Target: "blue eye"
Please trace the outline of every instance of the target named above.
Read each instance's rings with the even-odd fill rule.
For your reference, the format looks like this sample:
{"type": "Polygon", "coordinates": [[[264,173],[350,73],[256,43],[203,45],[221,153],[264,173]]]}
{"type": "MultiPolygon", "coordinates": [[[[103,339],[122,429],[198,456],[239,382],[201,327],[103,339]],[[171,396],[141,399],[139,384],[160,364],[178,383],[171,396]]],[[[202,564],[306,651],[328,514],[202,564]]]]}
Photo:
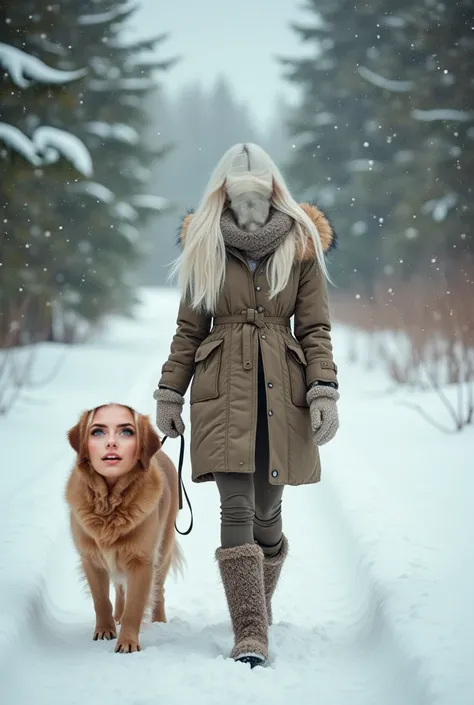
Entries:
{"type": "MultiPolygon", "coordinates": [[[[132,436],[136,435],[134,429],[130,428],[126,428],[121,430],[121,435],[132,436]]],[[[96,427],[91,430],[91,436],[95,436],[104,435],[104,430],[100,428],[96,427]]]]}

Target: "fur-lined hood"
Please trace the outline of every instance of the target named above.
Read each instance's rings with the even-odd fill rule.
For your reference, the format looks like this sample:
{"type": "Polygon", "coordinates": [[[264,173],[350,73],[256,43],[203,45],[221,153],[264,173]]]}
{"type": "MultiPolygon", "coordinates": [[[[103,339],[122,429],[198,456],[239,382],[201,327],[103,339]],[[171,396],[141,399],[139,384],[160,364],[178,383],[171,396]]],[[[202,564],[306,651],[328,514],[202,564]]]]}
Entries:
{"type": "MultiPolygon", "coordinates": [[[[312,221],[316,227],[319,233],[324,253],[326,254],[337,246],[337,237],[333,228],[325,214],[314,204],[304,202],[299,204],[302,209],[312,221]]],[[[314,259],[316,255],[314,245],[312,238],[308,234],[307,241],[307,245],[303,252],[301,247],[297,248],[296,258],[301,261],[314,259]]],[[[180,232],[180,242],[183,246],[189,225],[193,216],[192,211],[184,217],[180,232]]]]}

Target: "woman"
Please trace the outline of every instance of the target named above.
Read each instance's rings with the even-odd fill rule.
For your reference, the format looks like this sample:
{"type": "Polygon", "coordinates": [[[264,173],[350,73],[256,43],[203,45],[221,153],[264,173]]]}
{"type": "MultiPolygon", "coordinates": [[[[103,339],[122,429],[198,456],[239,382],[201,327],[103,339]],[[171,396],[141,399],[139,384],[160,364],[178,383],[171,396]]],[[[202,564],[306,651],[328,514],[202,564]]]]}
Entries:
{"type": "Polygon", "coordinates": [[[157,402],[157,427],[171,437],[185,432],[181,414],[185,394],[191,380],[190,401],[192,479],[196,482],[214,480],[221,497],[221,546],[216,553],[234,631],[233,659],[254,665],[263,664],[268,656],[268,626],[272,621],[271,600],[289,547],[282,530],[281,503],[284,486],[318,482],[320,478],[318,446],[330,441],[338,430],[337,398],[337,369],[332,356],[324,254],[334,243],[334,234],[323,214],[312,205],[295,203],[275,163],[256,144],[237,144],[225,153],[212,175],[198,210],[183,221],[182,252],[176,263],[182,295],[177,321],[177,329],[154,396],[157,402]],[[290,328],[290,317],[294,316],[294,337],[290,328]]]}

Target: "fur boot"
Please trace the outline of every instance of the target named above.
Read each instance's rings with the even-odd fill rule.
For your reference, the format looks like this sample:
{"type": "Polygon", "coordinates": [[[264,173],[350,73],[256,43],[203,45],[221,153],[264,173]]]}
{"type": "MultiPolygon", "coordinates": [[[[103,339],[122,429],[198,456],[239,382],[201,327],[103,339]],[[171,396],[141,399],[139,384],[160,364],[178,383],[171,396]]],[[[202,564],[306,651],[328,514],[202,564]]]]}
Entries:
{"type": "Polygon", "coordinates": [[[234,635],[234,646],[231,652],[231,656],[234,660],[249,663],[252,668],[257,665],[262,665],[268,657],[268,625],[264,586],[263,567],[264,556],[261,548],[255,544],[246,544],[238,547],[217,549],[216,555],[229,609],[234,635]]]}
{"type": "Polygon", "coordinates": [[[271,625],[273,619],[271,601],[279,579],[282,567],[288,553],[288,542],[286,537],[283,533],[281,547],[279,553],[275,556],[271,557],[265,556],[263,568],[266,605],[267,608],[268,624],[271,625]]]}

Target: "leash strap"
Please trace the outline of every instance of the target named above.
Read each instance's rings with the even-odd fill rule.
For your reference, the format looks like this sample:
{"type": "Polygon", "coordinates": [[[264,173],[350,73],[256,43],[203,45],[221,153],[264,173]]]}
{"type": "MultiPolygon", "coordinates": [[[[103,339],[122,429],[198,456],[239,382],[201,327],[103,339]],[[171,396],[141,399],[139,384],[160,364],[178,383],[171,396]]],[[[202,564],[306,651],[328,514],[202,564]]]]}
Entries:
{"type": "MultiPolygon", "coordinates": [[[[183,491],[190,511],[190,523],[188,529],[182,532],[179,530],[175,521],[175,530],[181,535],[188,535],[192,530],[194,521],[193,520],[193,513],[191,504],[187,493],[185,487],[182,475],[184,461],[185,443],[184,436],[180,435],[181,444],[180,445],[180,451],[178,465],[179,510],[183,510],[183,491]]],[[[161,440],[162,446],[168,438],[168,436],[164,436],[161,440]]]]}

